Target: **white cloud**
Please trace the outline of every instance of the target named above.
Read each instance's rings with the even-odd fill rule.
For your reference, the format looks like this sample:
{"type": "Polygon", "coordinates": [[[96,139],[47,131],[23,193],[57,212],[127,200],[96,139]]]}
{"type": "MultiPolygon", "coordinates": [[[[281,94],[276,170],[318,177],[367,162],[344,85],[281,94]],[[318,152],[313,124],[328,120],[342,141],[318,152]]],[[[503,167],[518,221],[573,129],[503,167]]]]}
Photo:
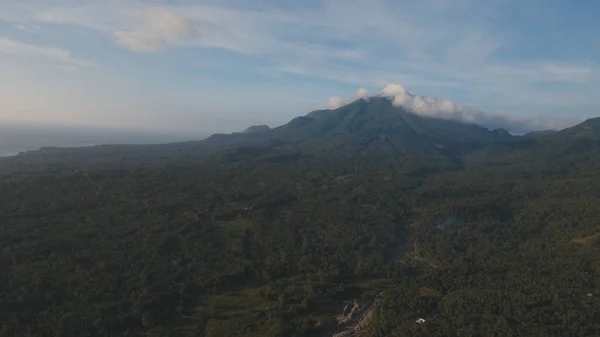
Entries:
{"type": "Polygon", "coordinates": [[[69,60],[71,56],[69,51],[62,49],[50,47],[40,47],[23,43],[10,39],[6,37],[0,37],[0,53],[12,55],[29,55],[42,56],[62,60],[69,60]]]}
{"type": "Polygon", "coordinates": [[[361,98],[367,98],[368,96],[368,90],[365,88],[361,88],[359,89],[358,89],[355,96],[360,99],[361,98]]]}
{"type": "Polygon", "coordinates": [[[427,117],[454,120],[466,123],[477,124],[492,129],[499,128],[503,128],[512,133],[519,134],[537,130],[558,129],[569,127],[579,122],[575,119],[546,116],[541,116],[530,118],[516,117],[500,113],[487,113],[459,104],[447,99],[430,97],[417,95],[407,91],[405,87],[397,83],[392,83],[385,87],[381,92],[380,96],[389,98],[395,106],[400,106],[408,109],[416,114],[427,117]]]}
{"type": "Polygon", "coordinates": [[[395,106],[402,106],[411,110],[417,114],[428,117],[457,120],[468,123],[476,123],[478,112],[446,99],[441,99],[430,97],[416,95],[409,92],[400,84],[394,83],[385,87],[382,91],[381,95],[390,98],[395,106]]]}
{"type": "Polygon", "coordinates": [[[549,78],[557,81],[574,82],[585,82],[588,78],[594,74],[594,70],[588,67],[566,65],[554,64],[542,64],[542,70],[548,74],[549,78]]]}
{"type": "Polygon", "coordinates": [[[163,50],[165,45],[165,41],[151,34],[145,32],[133,31],[119,31],[114,33],[114,37],[116,42],[120,45],[131,50],[139,52],[144,52],[148,53],[155,52],[163,50]]]}
{"type": "Polygon", "coordinates": [[[336,109],[353,101],[359,99],[368,99],[368,90],[364,88],[359,88],[356,92],[352,97],[346,99],[336,96],[329,98],[327,106],[330,109],[336,109]]]}
{"type": "Polygon", "coordinates": [[[44,31],[39,26],[31,24],[24,24],[16,23],[11,26],[14,28],[23,31],[27,33],[32,33],[34,34],[41,33],[44,31]]]}
{"type": "Polygon", "coordinates": [[[332,109],[336,109],[344,105],[341,97],[337,97],[337,96],[335,97],[331,97],[328,102],[328,108],[332,109]]]}
{"type": "Polygon", "coordinates": [[[389,97],[402,96],[408,93],[405,87],[400,84],[396,83],[392,83],[388,85],[382,90],[382,95],[389,97]]]}
{"type": "Polygon", "coordinates": [[[445,52],[447,61],[452,63],[464,65],[465,64],[472,67],[476,63],[486,62],[503,44],[500,38],[496,36],[487,34],[480,32],[466,34],[454,44],[449,47],[445,52]]]}
{"type": "Polygon", "coordinates": [[[38,46],[24,43],[5,37],[0,36],[0,54],[19,56],[38,57],[56,60],[78,66],[93,66],[95,64],[74,58],[68,50],[54,47],[44,46],[38,46]]]}
{"type": "Polygon", "coordinates": [[[120,30],[115,32],[113,36],[116,42],[123,47],[139,52],[156,52],[162,50],[168,44],[177,42],[185,38],[190,37],[196,34],[196,27],[194,22],[185,16],[164,8],[151,8],[144,11],[142,22],[138,27],[132,30],[120,30]]]}

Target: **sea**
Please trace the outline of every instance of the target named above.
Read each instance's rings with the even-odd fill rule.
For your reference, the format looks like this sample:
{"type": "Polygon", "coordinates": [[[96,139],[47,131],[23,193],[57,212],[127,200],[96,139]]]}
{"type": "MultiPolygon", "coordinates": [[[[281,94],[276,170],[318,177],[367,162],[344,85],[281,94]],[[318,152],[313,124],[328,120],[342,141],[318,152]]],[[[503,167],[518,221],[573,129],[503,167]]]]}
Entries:
{"type": "Polygon", "coordinates": [[[155,144],[206,139],[206,135],[189,132],[182,133],[178,132],[144,131],[86,127],[72,127],[17,124],[0,124],[0,157],[14,156],[25,151],[37,150],[42,147],[82,147],[98,145],[119,144],[155,144]]]}

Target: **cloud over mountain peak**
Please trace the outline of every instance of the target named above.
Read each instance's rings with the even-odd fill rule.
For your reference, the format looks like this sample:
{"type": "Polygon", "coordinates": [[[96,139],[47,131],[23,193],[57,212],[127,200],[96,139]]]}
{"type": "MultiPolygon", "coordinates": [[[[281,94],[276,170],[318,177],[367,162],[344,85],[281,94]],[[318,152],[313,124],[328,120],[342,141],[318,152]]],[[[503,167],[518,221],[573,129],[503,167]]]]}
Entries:
{"type": "MultiPolygon", "coordinates": [[[[491,129],[502,128],[514,134],[521,134],[533,131],[553,129],[558,130],[572,126],[580,121],[574,119],[545,116],[527,117],[513,116],[502,113],[487,113],[459,104],[448,99],[417,95],[409,91],[402,85],[398,83],[391,83],[386,86],[377,97],[386,97],[391,100],[393,105],[406,108],[416,114],[427,117],[459,121],[465,123],[477,124],[491,129]]],[[[329,108],[334,109],[358,99],[368,97],[366,89],[360,88],[356,94],[349,99],[345,100],[339,97],[332,97],[329,101],[329,108]]]]}

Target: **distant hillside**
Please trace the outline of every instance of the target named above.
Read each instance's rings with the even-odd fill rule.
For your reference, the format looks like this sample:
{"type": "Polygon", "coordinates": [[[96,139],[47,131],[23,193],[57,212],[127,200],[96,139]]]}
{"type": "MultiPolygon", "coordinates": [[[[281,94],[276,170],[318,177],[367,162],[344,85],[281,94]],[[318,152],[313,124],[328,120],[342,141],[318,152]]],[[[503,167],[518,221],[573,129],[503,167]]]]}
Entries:
{"type": "Polygon", "coordinates": [[[600,164],[600,118],[594,118],[583,122],[578,125],[559,131],[546,131],[533,134],[529,134],[519,137],[514,137],[509,141],[495,144],[473,153],[466,160],[469,166],[495,166],[499,165],[503,167],[510,166],[533,166],[549,170],[563,165],[557,165],[558,162],[569,162],[580,165],[587,165],[600,164]]]}
{"type": "Polygon", "coordinates": [[[243,131],[243,133],[258,133],[270,131],[270,127],[266,125],[256,125],[252,126],[243,131]]]}
{"type": "Polygon", "coordinates": [[[319,110],[302,117],[297,117],[285,125],[258,133],[215,134],[202,143],[217,148],[237,146],[281,146],[285,144],[309,153],[324,155],[345,156],[383,156],[389,158],[411,158],[410,162],[423,161],[425,157],[437,158],[442,157],[453,158],[480,147],[510,139],[512,136],[502,129],[492,131],[477,125],[420,116],[403,107],[394,106],[389,98],[375,97],[368,99],[361,99],[334,110],[319,110]]]}
{"type": "Polygon", "coordinates": [[[221,135],[213,135],[206,141],[215,145],[233,145],[246,143],[254,143],[272,139],[294,142],[300,142],[318,139],[332,139],[339,136],[385,133],[400,136],[412,144],[423,146],[413,136],[427,138],[431,141],[440,141],[449,142],[443,137],[451,138],[455,137],[454,141],[467,143],[476,142],[487,143],[510,137],[508,133],[500,129],[493,132],[485,128],[472,124],[467,124],[456,121],[423,117],[410,112],[407,108],[394,106],[390,99],[382,97],[373,97],[368,99],[361,99],[334,110],[320,110],[312,112],[303,117],[297,117],[285,125],[272,129],[268,129],[264,126],[260,127],[251,127],[242,134],[221,135]],[[257,130],[262,131],[260,136],[247,134],[257,130]]]}

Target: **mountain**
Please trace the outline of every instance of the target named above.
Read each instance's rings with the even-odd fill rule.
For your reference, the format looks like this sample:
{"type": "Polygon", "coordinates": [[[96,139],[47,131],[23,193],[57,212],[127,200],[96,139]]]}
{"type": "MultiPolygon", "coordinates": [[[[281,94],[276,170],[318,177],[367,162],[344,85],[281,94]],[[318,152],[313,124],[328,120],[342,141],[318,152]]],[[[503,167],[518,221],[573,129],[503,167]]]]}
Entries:
{"type": "MultiPolygon", "coordinates": [[[[370,158],[367,162],[382,161],[409,171],[430,172],[434,168],[453,169],[462,169],[466,167],[501,167],[529,165],[533,167],[542,167],[548,172],[548,164],[560,161],[575,161],[592,163],[597,153],[600,159],[600,118],[591,119],[572,127],[560,131],[550,130],[537,131],[515,136],[501,128],[491,130],[482,126],[455,120],[427,116],[445,115],[443,111],[439,112],[432,111],[437,107],[444,109],[444,102],[410,94],[397,88],[402,94],[361,98],[338,108],[313,111],[304,116],[296,117],[287,124],[260,132],[252,132],[214,135],[201,143],[209,149],[232,149],[225,152],[226,161],[265,160],[272,161],[274,157],[289,160],[307,155],[313,155],[329,158],[370,158]],[[415,101],[430,102],[426,109],[415,101]],[[418,113],[415,109],[415,105],[421,107],[418,113]],[[403,106],[399,101],[409,102],[403,106]],[[290,151],[295,152],[294,156],[289,156],[290,151]]],[[[466,108],[452,103],[454,113],[468,114],[466,108]]]]}
{"type": "Polygon", "coordinates": [[[229,135],[214,135],[209,140],[155,145],[117,145],[67,149],[47,148],[0,160],[0,211],[2,222],[0,237],[0,326],[3,336],[204,336],[209,337],[308,336],[600,336],[600,320],[598,278],[600,271],[600,242],[598,196],[600,189],[600,119],[592,119],[563,131],[514,136],[502,129],[490,130],[480,126],[423,116],[382,96],[355,101],[337,109],[314,111],[275,129],[257,128],[229,135]]]}
{"type": "Polygon", "coordinates": [[[408,108],[394,105],[390,98],[382,97],[371,97],[360,99],[336,109],[314,111],[304,116],[295,118],[286,124],[269,130],[263,129],[259,132],[249,132],[229,134],[215,134],[203,142],[216,148],[236,146],[257,146],[273,144],[290,144],[313,152],[332,151],[342,151],[350,155],[357,153],[384,152],[395,154],[414,151],[422,151],[455,155],[483,146],[506,140],[512,137],[507,131],[502,129],[490,130],[478,125],[422,116],[414,113],[408,108]]]}
{"type": "Polygon", "coordinates": [[[523,135],[523,137],[530,138],[534,138],[548,135],[556,133],[557,132],[559,132],[555,130],[542,130],[538,131],[535,131],[529,132],[523,135]]]}
{"type": "Polygon", "coordinates": [[[465,158],[466,165],[470,167],[484,166],[489,167],[501,167],[505,169],[509,167],[519,167],[538,168],[547,172],[555,170],[560,175],[567,162],[568,166],[583,165],[600,165],[600,118],[592,118],[572,127],[558,131],[552,130],[528,133],[522,136],[514,137],[504,142],[497,143],[474,152],[465,158]]]}
{"type": "Polygon", "coordinates": [[[270,127],[266,125],[254,125],[249,127],[241,133],[259,133],[266,132],[270,130],[270,127]]]}
{"type": "MultiPolygon", "coordinates": [[[[229,134],[215,134],[202,141],[197,141],[155,145],[134,146],[124,145],[75,149],[47,148],[42,151],[30,151],[19,163],[35,160],[52,161],[57,164],[68,160],[73,163],[103,163],[108,166],[117,163],[132,165],[147,165],[172,161],[185,162],[191,158],[213,160],[224,163],[248,162],[288,163],[317,158],[328,160],[354,160],[368,166],[376,166],[383,162],[405,171],[420,172],[434,172],[440,169],[462,169],[466,167],[530,165],[542,166],[557,160],[591,160],[598,141],[600,119],[591,119],[573,127],[560,131],[548,130],[528,133],[522,136],[513,136],[503,129],[489,129],[475,124],[425,116],[423,111],[417,112],[408,106],[398,104],[399,96],[381,96],[361,98],[335,109],[317,110],[293,119],[288,123],[272,129],[265,125],[254,125],[241,132],[229,134]]],[[[409,96],[415,99],[428,100],[419,96],[409,96]]],[[[444,104],[437,102],[428,108],[444,104]]],[[[30,166],[19,166],[24,170],[30,166]]]]}
{"type": "Polygon", "coordinates": [[[600,140],[600,118],[591,118],[575,126],[561,131],[561,134],[568,136],[575,137],[581,139],[600,140]]]}

